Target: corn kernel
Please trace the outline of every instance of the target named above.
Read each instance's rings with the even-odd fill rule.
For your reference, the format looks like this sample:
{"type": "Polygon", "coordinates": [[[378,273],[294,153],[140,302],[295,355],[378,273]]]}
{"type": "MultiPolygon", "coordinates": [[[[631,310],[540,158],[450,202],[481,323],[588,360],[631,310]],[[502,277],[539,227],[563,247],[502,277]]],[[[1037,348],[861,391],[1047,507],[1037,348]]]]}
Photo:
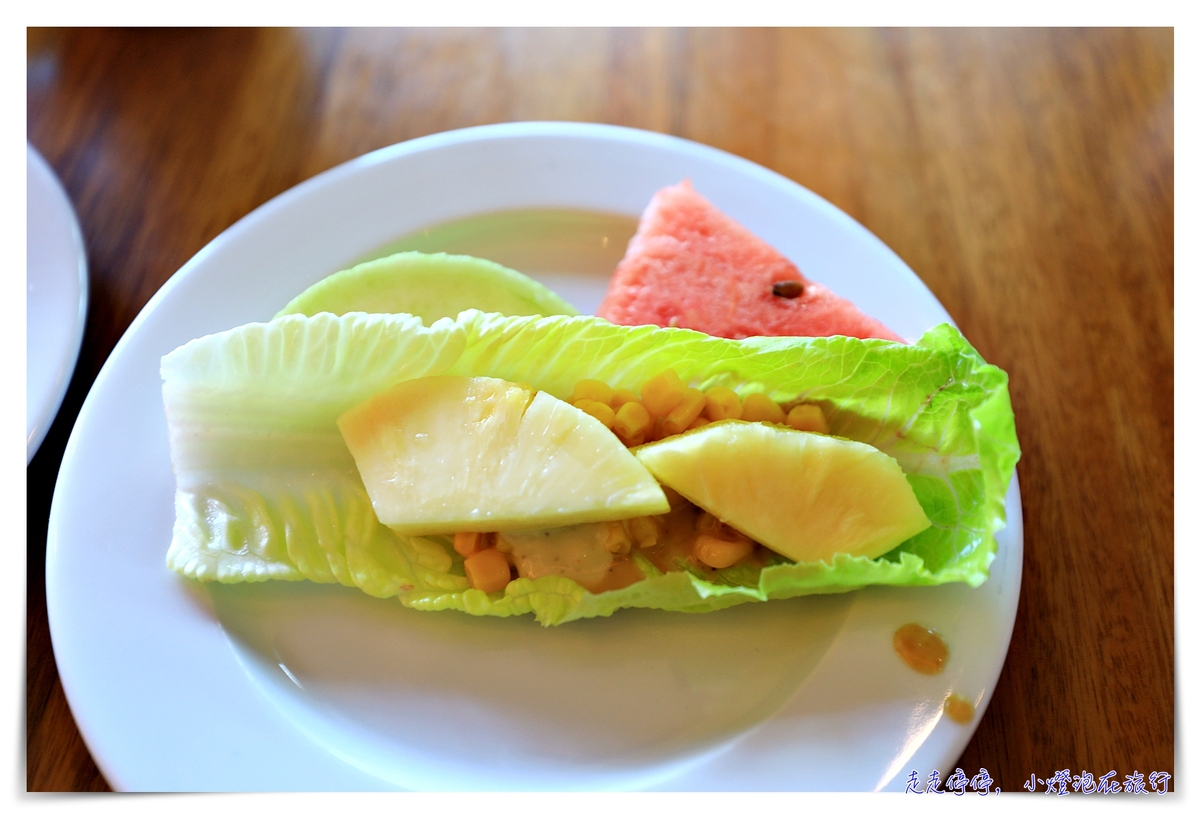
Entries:
{"type": "Polygon", "coordinates": [[[667,415],[683,398],[687,388],[675,372],[668,369],[648,380],[642,387],[642,402],[652,415],[660,417],[667,415]]]}
{"type": "Polygon", "coordinates": [[[628,445],[637,445],[629,442],[633,439],[639,437],[644,438],[651,425],[651,418],[646,408],[636,401],[632,401],[623,405],[616,411],[612,427],[613,431],[628,445]]]}
{"type": "Polygon", "coordinates": [[[663,429],[666,436],[678,434],[685,430],[698,418],[705,407],[706,399],[704,393],[697,389],[687,388],[681,401],[672,409],[663,420],[663,429]]]}
{"type": "Polygon", "coordinates": [[[655,417],[652,421],[651,425],[645,435],[645,442],[649,443],[660,440],[668,436],[664,429],[664,419],[660,417],[655,417]]]}
{"type": "Polygon", "coordinates": [[[637,517],[627,521],[628,530],[632,539],[638,547],[644,549],[651,548],[659,544],[662,539],[664,527],[662,520],[657,517],[637,517]]]}
{"type": "Polygon", "coordinates": [[[745,535],[740,532],[710,513],[705,511],[700,515],[695,524],[695,529],[698,533],[705,534],[720,539],[730,541],[748,539],[745,535]]]}
{"type": "Polygon", "coordinates": [[[488,533],[476,532],[459,532],[454,535],[454,548],[461,556],[466,557],[491,546],[492,535],[488,533]]]}
{"type": "Polygon", "coordinates": [[[477,552],[466,559],[464,565],[468,580],[473,588],[489,593],[503,591],[506,587],[511,578],[510,566],[504,556],[494,548],[488,548],[477,552]]]}
{"type": "Polygon", "coordinates": [[[613,395],[613,389],[602,381],[590,379],[583,379],[576,383],[571,400],[572,404],[585,399],[605,404],[609,403],[613,395]]]}
{"type": "Polygon", "coordinates": [[[687,430],[691,430],[700,428],[709,423],[712,422],[701,413],[687,428],[687,430]]]}
{"type": "Polygon", "coordinates": [[[594,417],[611,430],[615,415],[614,411],[608,405],[608,404],[589,399],[583,399],[574,402],[574,406],[584,412],[594,417]]]}
{"type": "Polygon", "coordinates": [[[715,386],[706,391],[706,413],[708,418],[713,421],[728,419],[741,419],[743,411],[742,402],[736,393],[727,387],[715,386]]]}
{"type": "Polygon", "coordinates": [[[619,555],[627,554],[631,551],[632,542],[630,534],[621,522],[608,522],[605,527],[603,538],[605,548],[611,553],[619,555]]]}
{"type": "Polygon", "coordinates": [[[697,560],[710,567],[717,569],[723,569],[731,566],[747,556],[753,551],[754,543],[748,539],[726,540],[703,533],[697,536],[693,546],[693,554],[697,560]]]}
{"type": "Polygon", "coordinates": [[[714,515],[704,510],[696,520],[695,527],[696,531],[719,538],[728,539],[735,539],[741,536],[737,532],[714,515]]]}
{"type": "Polygon", "coordinates": [[[792,408],[787,415],[786,423],[794,429],[825,434],[829,434],[829,425],[820,407],[810,404],[801,404],[792,408]]]}
{"type": "Polygon", "coordinates": [[[636,393],[629,389],[623,388],[613,389],[612,396],[609,401],[609,405],[615,410],[617,410],[626,403],[635,402],[639,402],[639,397],[636,393]]]}
{"type": "Polygon", "coordinates": [[[742,420],[751,421],[763,421],[773,423],[784,423],[785,415],[783,411],[775,401],[760,393],[749,394],[743,403],[742,420]]]}

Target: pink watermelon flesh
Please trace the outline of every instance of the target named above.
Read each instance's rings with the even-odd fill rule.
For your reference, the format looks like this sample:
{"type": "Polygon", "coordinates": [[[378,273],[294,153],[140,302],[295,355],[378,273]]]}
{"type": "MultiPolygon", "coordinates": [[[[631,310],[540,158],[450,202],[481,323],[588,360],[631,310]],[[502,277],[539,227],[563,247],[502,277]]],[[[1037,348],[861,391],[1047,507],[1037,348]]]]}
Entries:
{"type": "Polygon", "coordinates": [[[616,270],[597,315],[617,324],[685,327],[722,337],[737,339],[752,336],[825,336],[836,335],[904,341],[899,336],[823,285],[805,278],[796,266],[769,245],[713,206],[686,182],[657,191],[641,218],[637,231],[616,270]],[[790,299],[773,293],[778,282],[799,282],[803,293],[790,299]]]}

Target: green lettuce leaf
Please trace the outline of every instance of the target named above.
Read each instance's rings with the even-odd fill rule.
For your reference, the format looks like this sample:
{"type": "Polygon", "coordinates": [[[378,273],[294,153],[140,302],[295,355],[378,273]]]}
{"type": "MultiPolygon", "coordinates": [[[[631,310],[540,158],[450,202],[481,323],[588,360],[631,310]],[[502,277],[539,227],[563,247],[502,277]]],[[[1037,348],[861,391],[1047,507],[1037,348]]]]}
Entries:
{"type": "Polygon", "coordinates": [[[470,310],[427,326],[409,314],[290,315],[197,339],[162,359],[163,392],[177,483],[176,522],[167,565],[188,577],[229,582],[281,579],[340,583],[423,610],[457,610],[477,615],[509,616],[532,613],[546,626],[609,613],[626,606],[701,613],[749,601],[852,590],[874,584],[917,586],[959,581],[975,586],[985,581],[996,550],[995,532],[1004,525],[1004,497],[1019,455],[1005,372],[985,363],[953,326],[935,326],[913,345],[842,337],[721,339],[684,329],[616,326],[594,317],[510,317],[470,310]],[[795,564],[781,558],[760,569],[661,572],[641,560],[646,579],[623,589],[593,595],[566,578],[519,579],[493,595],[468,588],[461,559],[443,538],[401,537],[379,523],[335,422],[343,411],[402,380],[436,374],[483,375],[524,382],[565,400],[580,378],[593,378],[631,390],[669,366],[694,387],[728,386],[743,396],[758,391],[782,403],[799,399],[822,405],[834,434],[871,444],[898,459],[933,526],[881,558],[837,557],[830,563],[795,564]]]}

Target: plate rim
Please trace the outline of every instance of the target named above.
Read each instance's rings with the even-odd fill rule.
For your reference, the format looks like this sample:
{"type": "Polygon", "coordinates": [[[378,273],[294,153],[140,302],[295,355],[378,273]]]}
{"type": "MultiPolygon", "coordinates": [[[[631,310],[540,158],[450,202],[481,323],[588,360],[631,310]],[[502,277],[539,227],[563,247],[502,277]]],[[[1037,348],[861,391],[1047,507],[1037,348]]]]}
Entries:
{"type": "MultiPolygon", "coordinates": [[[[60,356],[60,370],[48,393],[51,397],[43,402],[43,409],[36,419],[27,416],[27,465],[31,462],[57,416],[77,366],[85,330],[89,300],[88,264],[86,246],[77,213],[61,181],[43,155],[27,139],[27,197],[36,185],[43,190],[66,223],[75,263],[77,284],[79,291],[78,303],[68,341],[60,356]]],[[[28,229],[27,225],[27,260],[26,269],[27,283],[30,272],[28,261],[28,229]]],[[[28,326],[25,339],[28,344],[28,326]]],[[[27,288],[27,318],[28,314],[28,292],[27,288]]],[[[25,382],[28,389],[28,373],[25,382]]]]}

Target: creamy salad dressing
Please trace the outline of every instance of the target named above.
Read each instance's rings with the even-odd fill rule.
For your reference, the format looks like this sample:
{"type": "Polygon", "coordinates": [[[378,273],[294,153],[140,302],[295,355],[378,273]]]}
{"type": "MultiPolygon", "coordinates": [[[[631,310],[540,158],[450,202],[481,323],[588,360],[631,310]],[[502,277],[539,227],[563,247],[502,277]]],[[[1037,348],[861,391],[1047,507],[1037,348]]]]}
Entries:
{"type": "Polygon", "coordinates": [[[606,542],[610,526],[607,522],[541,530],[501,533],[497,535],[497,550],[510,555],[520,576],[533,579],[551,575],[563,576],[574,580],[589,590],[605,584],[618,561],[633,565],[628,556],[615,554],[608,548],[606,542]]]}
{"type": "Polygon", "coordinates": [[[662,523],[658,543],[652,547],[642,549],[641,553],[659,570],[663,572],[677,571],[687,567],[700,566],[692,554],[692,547],[697,534],[696,525],[702,511],[685,500],[677,499],[671,496],[671,511],[659,518],[662,523]]]}
{"type": "MultiPolygon", "coordinates": [[[[631,555],[635,551],[664,573],[688,568],[713,571],[695,558],[692,549],[697,537],[703,530],[720,531],[719,525],[710,519],[706,525],[703,511],[675,494],[671,499],[672,508],[668,514],[627,521],[585,524],[560,528],[500,533],[496,534],[496,549],[507,555],[521,577],[534,579],[544,576],[562,576],[576,581],[593,594],[622,588],[646,578],[631,555]]],[[[756,546],[740,564],[764,565],[762,546],[756,546]]]]}

